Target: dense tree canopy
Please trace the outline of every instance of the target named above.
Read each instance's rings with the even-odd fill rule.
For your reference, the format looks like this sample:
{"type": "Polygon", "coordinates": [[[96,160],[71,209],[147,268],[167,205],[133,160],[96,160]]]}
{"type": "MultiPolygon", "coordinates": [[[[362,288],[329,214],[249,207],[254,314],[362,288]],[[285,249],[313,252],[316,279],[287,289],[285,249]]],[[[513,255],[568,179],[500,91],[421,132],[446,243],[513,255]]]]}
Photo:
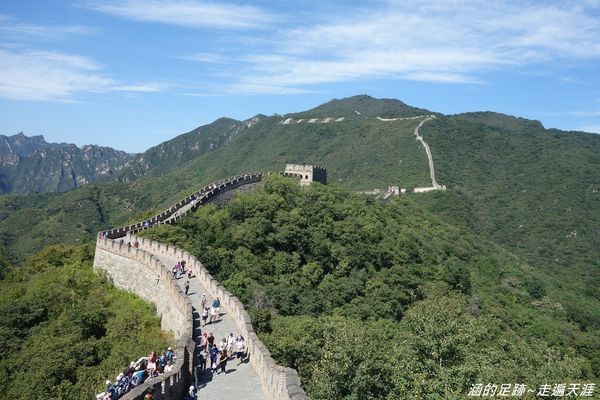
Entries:
{"type": "Polygon", "coordinates": [[[0,283],[0,399],[29,399],[36,398],[69,399],[89,399],[102,389],[106,378],[111,379],[134,359],[167,346],[170,338],[160,330],[160,322],[151,306],[132,295],[114,288],[103,278],[92,271],[93,252],[90,245],[76,247],[62,246],[49,247],[30,257],[22,266],[11,269],[0,283]]]}
{"type": "Polygon", "coordinates": [[[294,181],[273,177],[255,194],[240,194],[225,208],[203,207],[174,226],[165,226],[145,234],[159,240],[176,244],[193,252],[218,279],[247,305],[255,326],[275,358],[285,365],[297,368],[310,395],[315,399],[463,398],[473,383],[508,382],[535,385],[568,380],[581,381],[593,377],[589,355],[578,350],[573,337],[581,341],[585,334],[566,321],[563,314],[539,301],[544,290],[526,264],[500,248],[438,220],[408,198],[402,198],[390,204],[381,204],[367,197],[348,193],[334,186],[315,185],[301,189],[294,181]]]}

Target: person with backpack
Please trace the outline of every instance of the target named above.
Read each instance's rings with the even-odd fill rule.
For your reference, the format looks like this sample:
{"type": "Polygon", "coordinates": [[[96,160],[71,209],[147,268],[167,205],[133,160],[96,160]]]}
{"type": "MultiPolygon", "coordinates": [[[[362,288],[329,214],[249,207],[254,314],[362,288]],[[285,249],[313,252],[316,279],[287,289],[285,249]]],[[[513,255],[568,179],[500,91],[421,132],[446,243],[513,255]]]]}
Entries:
{"type": "Polygon", "coordinates": [[[166,354],[165,352],[166,357],[166,361],[174,361],[174,352],[172,347],[168,347],[166,354]]]}

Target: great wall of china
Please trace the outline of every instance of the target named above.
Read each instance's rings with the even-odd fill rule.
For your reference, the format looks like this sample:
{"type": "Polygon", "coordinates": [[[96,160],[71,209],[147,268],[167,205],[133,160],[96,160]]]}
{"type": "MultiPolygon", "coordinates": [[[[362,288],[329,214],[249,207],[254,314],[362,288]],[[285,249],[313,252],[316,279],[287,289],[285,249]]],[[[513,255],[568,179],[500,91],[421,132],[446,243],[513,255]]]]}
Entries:
{"type": "MultiPolygon", "coordinates": [[[[210,298],[220,298],[224,310],[223,325],[246,338],[250,367],[236,371],[238,382],[227,386],[234,391],[223,397],[223,390],[204,390],[217,386],[209,381],[198,394],[204,399],[221,399],[225,398],[283,400],[303,400],[308,399],[301,385],[298,374],[295,370],[277,365],[253,329],[250,318],[242,303],[210,275],[202,263],[191,254],[177,247],[138,237],[136,233],[159,225],[172,223],[201,206],[216,200],[224,194],[241,186],[258,183],[270,173],[251,173],[233,177],[211,183],[155,216],[135,224],[100,232],[97,240],[94,265],[96,271],[107,275],[115,286],[134,293],[145,300],[154,303],[161,320],[162,329],[171,332],[177,343],[175,351],[177,362],[174,370],[135,388],[121,398],[127,400],[142,400],[147,391],[153,389],[155,399],[181,399],[190,384],[198,384],[196,369],[197,339],[200,332],[196,322],[198,293],[203,292],[210,298]],[[185,260],[194,272],[192,289],[197,291],[194,295],[186,296],[182,289],[183,285],[172,276],[170,267],[178,260],[185,260]],[[136,243],[132,247],[124,243],[136,243]]],[[[320,181],[326,180],[326,171],[322,167],[288,165],[285,172],[279,175],[298,178],[303,185],[313,180],[320,181]]],[[[444,190],[445,186],[437,185],[430,148],[419,134],[419,127],[436,116],[426,116],[415,129],[415,136],[425,147],[429,162],[432,188],[415,188],[415,192],[434,190],[444,190]]],[[[399,194],[404,193],[397,187],[392,186],[387,190],[399,194]]],[[[326,119],[322,122],[342,122],[344,118],[326,119]]],[[[377,118],[386,122],[398,119],[377,118]]],[[[286,118],[281,124],[293,123],[286,118]]],[[[384,199],[392,196],[386,193],[384,199]]],[[[420,116],[406,119],[424,118],[420,116]]]]}
{"type": "MultiPolygon", "coordinates": [[[[148,389],[153,388],[156,399],[180,399],[187,390],[187,386],[196,383],[194,359],[198,332],[194,329],[194,301],[183,293],[180,282],[173,278],[170,267],[177,260],[186,260],[187,266],[191,266],[195,276],[193,280],[199,292],[203,291],[210,298],[220,297],[224,312],[223,323],[245,337],[250,362],[246,369],[239,368],[243,383],[232,388],[238,392],[240,400],[248,398],[250,392],[257,399],[280,400],[303,400],[307,398],[295,370],[277,365],[254,331],[249,315],[240,301],[216,281],[198,260],[188,252],[175,247],[135,236],[137,232],[159,225],[174,222],[201,205],[213,201],[233,189],[260,181],[269,173],[254,173],[237,176],[209,184],[156,216],[132,225],[101,232],[97,240],[94,267],[96,271],[107,275],[116,286],[133,293],[154,304],[161,319],[162,328],[171,332],[177,343],[175,352],[178,360],[174,370],[136,388],[121,398],[127,400],[142,400],[148,389]],[[136,243],[130,247],[125,243],[136,243]]],[[[218,391],[214,397],[205,395],[211,390],[200,391],[201,399],[231,398],[218,391]]],[[[306,176],[299,173],[284,173],[280,175],[295,177],[302,181],[306,176]]]]}

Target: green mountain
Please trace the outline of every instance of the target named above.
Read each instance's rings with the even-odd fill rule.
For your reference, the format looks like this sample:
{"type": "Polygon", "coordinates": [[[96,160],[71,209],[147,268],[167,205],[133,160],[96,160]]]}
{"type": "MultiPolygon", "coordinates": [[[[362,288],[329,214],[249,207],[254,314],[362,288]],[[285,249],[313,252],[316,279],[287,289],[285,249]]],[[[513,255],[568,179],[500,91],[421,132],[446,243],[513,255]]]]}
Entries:
{"type": "Polygon", "coordinates": [[[142,153],[137,155],[127,162],[117,175],[116,179],[122,181],[129,181],[144,177],[151,177],[160,176],[172,171],[186,167],[193,160],[204,154],[221,146],[245,128],[252,125],[259,117],[243,122],[238,121],[228,118],[221,118],[210,124],[202,126],[149,149],[142,153]]]}
{"type": "Polygon", "coordinates": [[[430,193],[421,197],[422,203],[445,220],[502,245],[551,278],[552,294],[566,304],[566,312],[584,328],[600,329],[600,136],[582,132],[568,132],[544,129],[539,123],[491,113],[473,113],[440,118],[423,127],[423,133],[432,148],[439,180],[450,187],[446,192],[430,193]]]}
{"type": "MultiPolygon", "coordinates": [[[[375,353],[372,364],[361,363],[368,354],[350,343],[373,340],[399,344],[389,350],[403,362],[391,363],[376,376],[398,377],[384,383],[387,396],[405,397],[414,388],[415,398],[452,398],[453,377],[462,376],[465,383],[476,376],[499,382],[501,377],[538,382],[550,378],[589,381],[600,374],[600,227],[600,135],[546,129],[538,122],[485,111],[448,116],[409,106],[399,101],[357,96],[329,102],[314,109],[285,115],[259,116],[247,121],[220,119],[133,157],[110,177],[64,193],[0,196],[0,248],[6,260],[22,260],[49,244],[88,242],[100,230],[140,220],[172,204],[210,181],[250,171],[281,171],[286,162],[317,164],[327,168],[332,189],[314,188],[315,192],[265,193],[239,200],[226,210],[202,209],[194,218],[177,227],[165,228],[160,235],[194,251],[205,250],[201,258],[226,285],[249,304],[268,304],[267,310],[253,310],[254,323],[267,329],[261,335],[276,357],[299,370],[317,397],[374,397],[373,386],[363,387],[353,371],[373,371],[390,355],[375,353]],[[409,195],[387,206],[344,192],[397,186],[406,187],[431,186],[425,149],[415,140],[415,130],[424,115],[436,115],[419,129],[431,150],[438,182],[448,190],[409,195]],[[449,365],[432,364],[422,355],[450,342],[455,350],[449,365]],[[340,386],[322,380],[331,376],[331,382],[353,382],[354,393],[335,393],[340,386]],[[356,362],[364,369],[335,371],[334,364],[356,362]],[[366,305],[394,316],[390,320],[379,320],[366,305]],[[329,294],[331,302],[311,309],[320,294],[329,294]],[[498,375],[476,375],[481,364],[498,375]],[[365,325],[375,337],[355,336],[365,325]],[[426,383],[433,372],[438,379],[437,389],[426,383]],[[436,328],[442,326],[445,334],[435,343],[436,328]],[[403,370],[424,378],[412,382],[403,370]],[[295,298],[306,285],[306,298],[295,298]],[[485,359],[471,359],[469,354],[486,355],[485,359]],[[215,226],[223,227],[223,235],[214,232],[215,226]]],[[[31,154],[37,153],[35,140],[25,146],[31,154]]],[[[0,262],[2,272],[9,262],[0,262]]]]}
{"type": "Polygon", "coordinates": [[[289,114],[291,116],[312,118],[323,117],[355,117],[358,115],[365,117],[380,117],[385,118],[406,117],[410,117],[432,113],[430,111],[410,106],[397,99],[376,99],[367,95],[358,95],[342,99],[333,99],[326,103],[307,111],[289,114]]]}
{"type": "Polygon", "coordinates": [[[15,193],[24,194],[67,191],[92,182],[111,181],[129,182],[144,177],[156,177],[188,166],[191,161],[206,153],[219,147],[246,128],[253,125],[260,117],[242,122],[227,118],[222,118],[153,147],[142,153],[133,155],[106,147],[87,145],[80,148],[72,144],[47,143],[42,136],[27,137],[21,133],[13,136],[0,136],[0,194],[15,193]]]}
{"type": "Polygon", "coordinates": [[[47,143],[42,136],[28,137],[20,133],[13,136],[6,136],[0,135],[0,194],[13,193],[29,194],[34,193],[64,191],[79,187],[91,181],[106,179],[116,173],[132,156],[124,152],[105,147],[89,145],[78,147],[73,144],[63,144],[47,143]]]}

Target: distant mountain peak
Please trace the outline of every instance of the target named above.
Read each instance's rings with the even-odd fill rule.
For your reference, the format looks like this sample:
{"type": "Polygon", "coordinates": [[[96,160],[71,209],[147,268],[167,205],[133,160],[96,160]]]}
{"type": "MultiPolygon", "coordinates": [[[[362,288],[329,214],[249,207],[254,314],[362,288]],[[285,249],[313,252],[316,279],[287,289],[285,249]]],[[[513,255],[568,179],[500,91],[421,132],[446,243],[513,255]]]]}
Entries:
{"type": "Polygon", "coordinates": [[[332,118],[339,117],[354,117],[358,116],[367,117],[407,117],[428,114],[432,113],[430,111],[410,106],[399,100],[386,98],[378,99],[368,95],[363,94],[340,99],[333,99],[310,110],[293,115],[305,117],[328,117],[332,118]]]}
{"type": "Polygon", "coordinates": [[[31,193],[68,190],[88,182],[110,176],[120,169],[132,157],[125,152],[94,145],[85,145],[80,148],[74,144],[64,143],[47,143],[42,135],[27,136],[22,131],[15,135],[9,136],[0,135],[0,194],[13,192],[22,193],[31,193]]]}

